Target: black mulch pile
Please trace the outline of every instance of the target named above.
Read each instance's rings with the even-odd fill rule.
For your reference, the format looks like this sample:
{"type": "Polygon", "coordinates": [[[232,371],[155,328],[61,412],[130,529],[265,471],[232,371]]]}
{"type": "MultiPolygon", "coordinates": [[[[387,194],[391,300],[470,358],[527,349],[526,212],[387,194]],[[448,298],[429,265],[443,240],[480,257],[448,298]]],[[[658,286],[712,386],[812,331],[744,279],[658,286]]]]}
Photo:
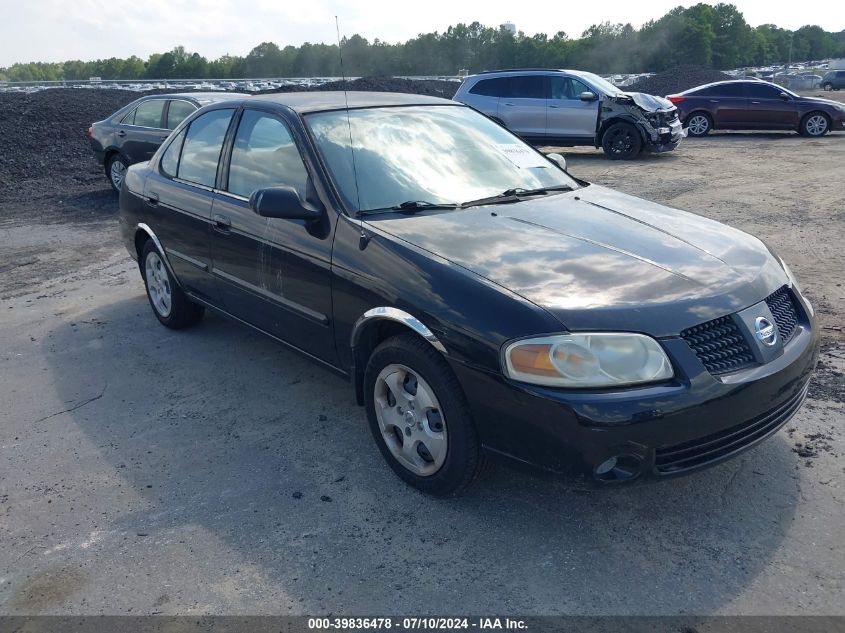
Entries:
{"type": "Polygon", "coordinates": [[[645,93],[660,96],[664,96],[677,93],[700,85],[718,81],[730,80],[734,78],[715,69],[703,66],[682,66],[658,73],[650,77],[643,79],[632,85],[624,88],[625,91],[645,93]]]}
{"type": "MultiPolygon", "coordinates": [[[[102,167],[94,161],[87,135],[87,128],[94,122],[105,118],[129,102],[147,93],[108,89],[76,89],[65,88],[46,90],[30,94],[0,93],[0,221],[36,210],[46,219],[53,216],[58,219],[71,213],[84,215],[110,213],[116,209],[116,195],[111,192],[102,167]]],[[[349,82],[349,90],[404,92],[451,98],[458,86],[458,82],[429,80],[425,81],[380,77],[359,79],[349,82]]],[[[298,90],[342,90],[342,81],[320,86],[289,86],[274,92],[288,92],[298,90]]]]}

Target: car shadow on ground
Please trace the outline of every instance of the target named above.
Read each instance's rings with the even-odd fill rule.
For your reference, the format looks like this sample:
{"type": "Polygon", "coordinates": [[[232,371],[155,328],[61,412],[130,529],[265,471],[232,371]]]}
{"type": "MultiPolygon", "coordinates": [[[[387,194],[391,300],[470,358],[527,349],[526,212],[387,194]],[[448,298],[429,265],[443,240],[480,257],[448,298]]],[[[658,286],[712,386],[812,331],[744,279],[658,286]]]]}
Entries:
{"type": "MultiPolygon", "coordinates": [[[[791,450],[778,436],[732,462],[685,478],[619,489],[584,490],[570,483],[550,481],[498,467],[458,498],[432,499],[407,487],[386,467],[371,438],[363,410],[355,405],[349,383],[281,346],[238,325],[208,315],[197,328],[175,333],[160,326],[140,294],[60,324],[42,344],[59,400],[73,404],[93,394],[96,400],[43,424],[56,424],[50,442],[87,445],[56,464],[70,481],[74,469],[92,468],[118,481],[85,491],[93,512],[112,513],[102,528],[117,536],[97,547],[115,547],[113,555],[131,560],[139,585],[132,591],[152,612],[161,587],[146,589],[141,578],[169,565],[189,572],[202,562],[208,574],[195,580],[197,592],[223,578],[246,586],[229,611],[255,610],[248,597],[286,595],[299,612],[314,613],[712,613],[727,606],[770,564],[792,523],[799,493],[791,450]],[[234,565],[208,560],[210,539],[223,545],[234,565]],[[118,484],[122,501],[109,510],[99,505],[113,499],[118,484]],[[147,536],[156,545],[143,550],[135,535],[147,536]],[[253,576],[239,582],[240,569],[253,569],[253,576]],[[191,551],[187,562],[179,559],[181,548],[191,551]],[[71,340],[59,351],[56,340],[71,340]]],[[[167,606],[175,613],[195,603],[187,596],[167,606]]],[[[267,602],[264,612],[283,611],[282,602],[267,602]]]]}

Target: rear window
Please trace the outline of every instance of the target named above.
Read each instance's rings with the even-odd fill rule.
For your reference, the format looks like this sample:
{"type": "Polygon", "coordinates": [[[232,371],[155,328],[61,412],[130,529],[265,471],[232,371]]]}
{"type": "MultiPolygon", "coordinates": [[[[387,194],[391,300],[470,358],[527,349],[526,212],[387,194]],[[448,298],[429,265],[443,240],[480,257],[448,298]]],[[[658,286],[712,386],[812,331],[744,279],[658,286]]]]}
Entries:
{"type": "Polygon", "coordinates": [[[469,90],[469,93],[482,96],[486,96],[499,97],[504,95],[507,87],[507,78],[495,78],[493,79],[487,79],[479,81],[469,90]]]}

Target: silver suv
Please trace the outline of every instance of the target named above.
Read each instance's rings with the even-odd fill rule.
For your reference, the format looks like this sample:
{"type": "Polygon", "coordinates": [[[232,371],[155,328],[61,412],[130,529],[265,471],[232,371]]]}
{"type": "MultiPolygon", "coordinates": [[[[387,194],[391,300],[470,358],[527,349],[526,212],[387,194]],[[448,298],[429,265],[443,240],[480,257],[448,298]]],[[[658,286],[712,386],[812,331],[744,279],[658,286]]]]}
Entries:
{"type": "Polygon", "coordinates": [[[611,159],[634,159],[642,151],[662,152],[674,149],[683,137],[684,133],[674,105],[666,99],[640,93],[626,93],[594,73],[572,70],[526,69],[521,70],[489,71],[467,77],[453,98],[480,111],[530,142],[561,145],[591,145],[602,148],[611,159]]]}

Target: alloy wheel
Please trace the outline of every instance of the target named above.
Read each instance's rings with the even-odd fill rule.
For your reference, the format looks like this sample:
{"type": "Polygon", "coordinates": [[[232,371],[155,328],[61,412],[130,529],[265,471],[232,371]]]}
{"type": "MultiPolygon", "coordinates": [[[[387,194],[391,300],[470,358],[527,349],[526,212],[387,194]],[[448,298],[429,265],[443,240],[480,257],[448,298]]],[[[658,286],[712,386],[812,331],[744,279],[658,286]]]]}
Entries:
{"type": "Polygon", "coordinates": [[[120,158],[116,158],[111,163],[109,170],[109,175],[113,185],[119,191],[126,173],[126,166],[120,158]]]}
{"type": "Polygon", "coordinates": [[[703,135],[709,130],[709,122],[706,116],[702,115],[695,115],[689,119],[688,124],[689,131],[694,135],[703,135]]]}
{"type": "Polygon", "coordinates": [[[153,306],[156,311],[162,318],[166,318],[170,315],[172,304],[171,289],[169,277],[167,271],[161,258],[157,252],[150,252],[147,256],[145,264],[145,276],[149,295],[153,306]]]}
{"type": "Polygon", "coordinates": [[[810,117],[807,121],[805,125],[808,134],[812,136],[821,136],[827,131],[828,125],[827,119],[822,115],[818,114],[810,117]]]}
{"type": "Polygon", "coordinates": [[[448,438],[446,424],[440,404],[433,390],[427,382],[413,370],[401,364],[392,364],[385,367],[379,374],[375,382],[374,391],[375,411],[379,427],[385,443],[391,453],[402,466],[418,476],[431,476],[441,468],[446,458],[448,446],[448,438]]]}

